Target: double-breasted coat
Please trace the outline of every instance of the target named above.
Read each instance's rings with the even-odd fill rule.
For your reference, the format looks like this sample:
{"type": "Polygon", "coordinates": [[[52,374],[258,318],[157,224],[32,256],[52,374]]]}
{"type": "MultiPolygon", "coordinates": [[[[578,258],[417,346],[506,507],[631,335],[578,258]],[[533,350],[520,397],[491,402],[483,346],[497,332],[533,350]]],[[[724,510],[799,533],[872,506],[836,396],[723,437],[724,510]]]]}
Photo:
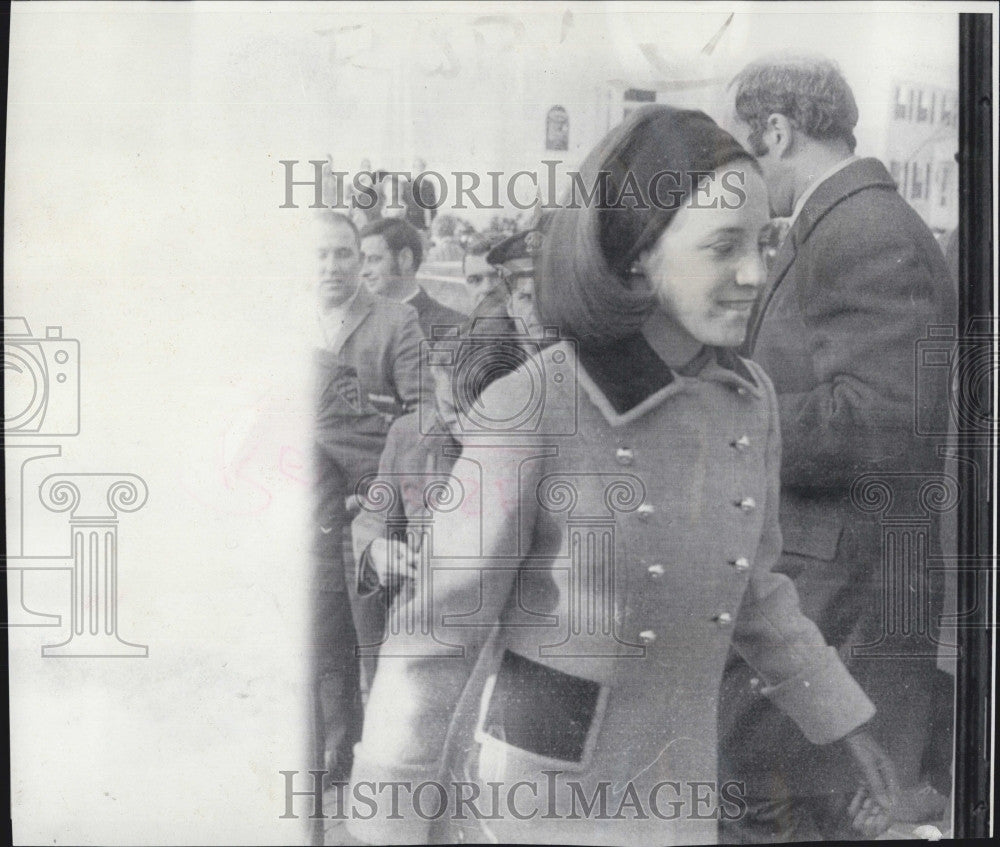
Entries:
{"type": "MultiPolygon", "coordinates": [[[[955,294],[940,248],[918,214],[901,198],[889,173],[877,159],[865,158],[852,162],[820,184],[803,205],[775,257],[765,293],[749,331],[746,349],[774,382],[783,438],[780,515],[784,549],[778,569],[795,580],[803,608],[842,655],[879,710],[872,730],[895,760],[903,786],[917,783],[930,725],[936,647],[934,632],[941,606],[941,586],[926,567],[937,546],[938,508],[954,508],[957,492],[942,475],[943,459],[936,455],[937,435],[947,431],[947,384],[920,359],[921,346],[940,324],[954,332],[955,294]],[[938,503],[921,496],[933,490],[938,503]]],[[[747,784],[748,794],[762,800],[853,792],[853,765],[842,749],[817,749],[749,684],[755,672],[735,656],[726,675],[721,704],[722,768],[747,784]]]]}
{"type": "Polygon", "coordinates": [[[561,341],[487,388],[482,398],[483,421],[509,422],[507,433],[490,426],[464,435],[449,491],[440,491],[426,567],[402,617],[410,622],[388,633],[369,700],[363,739],[356,749],[351,794],[399,780],[413,787],[437,779],[452,801],[435,816],[407,805],[382,796],[373,815],[366,803],[347,825],[356,836],[372,843],[420,843],[427,839],[433,817],[456,816],[450,785],[470,777],[479,785],[499,784],[500,815],[480,822],[468,813],[452,824],[470,840],[547,843],[711,843],[722,807],[716,775],[716,702],[724,662],[731,643],[758,669],[760,689],[818,743],[833,742],[872,717],[873,707],[811,622],[800,613],[792,581],[771,571],[781,549],[778,510],[780,436],[775,395],[762,369],[724,350],[708,350],[696,376],[669,370],[638,336],[592,355],[561,341]],[[473,730],[475,743],[469,768],[454,764],[449,749],[467,750],[473,730]],[[489,663],[490,681],[470,697],[468,682],[482,683],[482,663],[489,663]],[[588,800],[607,793],[587,814],[580,814],[579,791],[588,800]],[[531,395],[527,387],[541,384],[545,393],[531,395]]]}

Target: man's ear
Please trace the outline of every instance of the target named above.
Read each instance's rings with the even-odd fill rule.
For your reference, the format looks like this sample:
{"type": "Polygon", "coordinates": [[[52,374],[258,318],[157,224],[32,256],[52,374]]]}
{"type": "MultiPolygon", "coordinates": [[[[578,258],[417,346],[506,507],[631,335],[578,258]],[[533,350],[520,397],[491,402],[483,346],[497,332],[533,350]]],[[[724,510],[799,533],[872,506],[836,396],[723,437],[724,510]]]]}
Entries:
{"type": "Polygon", "coordinates": [[[414,271],[414,255],[412,249],[408,247],[402,247],[397,254],[397,262],[400,268],[402,274],[407,274],[414,271]]]}
{"type": "Polygon", "coordinates": [[[794,145],[794,126],[787,116],[779,113],[772,113],[768,118],[763,138],[769,149],[776,157],[783,158],[791,152],[794,145]]]}

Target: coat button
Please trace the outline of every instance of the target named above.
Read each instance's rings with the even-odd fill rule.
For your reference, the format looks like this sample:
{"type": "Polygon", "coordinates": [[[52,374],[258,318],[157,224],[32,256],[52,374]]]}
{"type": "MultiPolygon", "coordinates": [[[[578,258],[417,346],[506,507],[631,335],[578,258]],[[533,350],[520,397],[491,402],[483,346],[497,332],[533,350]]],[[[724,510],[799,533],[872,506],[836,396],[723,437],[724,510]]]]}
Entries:
{"type": "Polygon", "coordinates": [[[732,442],[731,441],[731,446],[739,452],[744,452],[749,448],[750,444],[749,439],[745,434],[738,439],[732,442]]]}
{"type": "Polygon", "coordinates": [[[638,506],[637,513],[638,518],[643,521],[648,521],[649,517],[655,513],[655,508],[650,504],[644,504],[638,506]]]}
{"type": "Polygon", "coordinates": [[[754,511],[756,507],[756,501],[751,497],[745,497],[735,504],[743,511],[747,513],[754,511]]]}
{"type": "Polygon", "coordinates": [[[740,396],[745,396],[748,392],[746,388],[740,384],[735,387],[735,392],[740,396]]]}
{"type": "Polygon", "coordinates": [[[618,448],[616,452],[616,458],[619,464],[626,466],[632,465],[634,459],[634,455],[632,450],[628,448],[618,448]]]}
{"type": "Polygon", "coordinates": [[[737,572],[743,572],[749,569],[750,563],[746,557],[740,557],[735,560],[732,560],[730,563],[737,572]]]}
{"type": "Polygon", "coordinates": [[[645,644],[649,644],[653,643],[656,639],[656,633],[651,630],[646,630],[639,633],[639,637],[641,641],[645,644]]]}
{"type": "Polygon", "coordinates": [[[660,578],[665,572],[665,567],[661,564],[653,564],[647,567],[647,571],[651,577],[656,578],[660,578]]]}
{"type": "Polygon", "coordinates": [[[728,627],[732,622],[732,615],[727,612],[721,612],[713,618],[719,627],[728,627]]]}

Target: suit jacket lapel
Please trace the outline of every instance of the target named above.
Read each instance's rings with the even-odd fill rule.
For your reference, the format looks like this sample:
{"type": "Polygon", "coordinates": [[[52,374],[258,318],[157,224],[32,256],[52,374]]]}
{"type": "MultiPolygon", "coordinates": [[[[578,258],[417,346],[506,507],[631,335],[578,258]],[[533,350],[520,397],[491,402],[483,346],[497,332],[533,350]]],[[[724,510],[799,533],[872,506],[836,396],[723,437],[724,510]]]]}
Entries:
{"type": "Polygon", "coordinates": [[[347,312],[343,326],[334,343],[331,351],[335,354],[339,354],[350,337],[364,321],[374,305],[375,298],[367,289],[364,282],[360,282],[358,291],[347,312]]]}
{"type": "Polygon", "coordinates": [[[428,296],[422,287],[418,287],[417,293],[405,303],[412,307],[417,311],[418,315],[422,315],[427,305],[428,296]]]}
{"type": "Polygon", "coordinates": [[[741,352],[748,357],[752,357],[753,350],[760,327],[767,308],[778,286],[784,278],[795,259],[796,254],[797,230],[800,220],[796,220],[782,241],[768,274],[765,287],[756,302],[748,323],[748,332],[741,352]]]}
{"type": "Polygon", "coordinates": [[[876,186],[896,190],[896,184],[882,163],[874,158],[862,158],[851,163],[822,182],[806,201],[782,243],[768,277],[768,285],[758,302],[750,321],[750,327],[744,347],[744,355],[751,356],[767,308],[777,288],[795,259],[798,247],[805,242],[812,231],[827,212],[846,198],[862,190],[876,186]]]}

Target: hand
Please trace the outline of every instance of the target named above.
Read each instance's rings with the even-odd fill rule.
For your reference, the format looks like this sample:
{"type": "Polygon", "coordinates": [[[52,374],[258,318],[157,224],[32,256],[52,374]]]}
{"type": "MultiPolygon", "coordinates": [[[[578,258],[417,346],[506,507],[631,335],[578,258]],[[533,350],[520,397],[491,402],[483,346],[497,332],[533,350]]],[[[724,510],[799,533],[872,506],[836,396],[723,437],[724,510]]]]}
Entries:
{"type": "Polygon", "coordinates": [[[891,812],[898,799],[899,790],[895,767],[890,757],[866,729],[858,729],[843,739],[863,777],[864,783],[855,796],[849,808],[854,827],[871,838],[885,831],[891,823],[891,812]]]}
{"type": "Polygon", "coordinates": [[[371,544],[368,551],[369,559],[382,585],[387,586],[399,579],[414,579],[416,575],[418,556],[417,552],[402,540],[395,538],[388,540],[384,538],[377,538],[371,544]]]}
{"type": "Polygon", "coordinates": [[[851,820],[853,828],[869,839],[874,839],[888,830],[892,822],[889,811],[882,808],[869,794],[867,787],[862,786],[854,796],[848,809],[848,814],[851,820]]]}

